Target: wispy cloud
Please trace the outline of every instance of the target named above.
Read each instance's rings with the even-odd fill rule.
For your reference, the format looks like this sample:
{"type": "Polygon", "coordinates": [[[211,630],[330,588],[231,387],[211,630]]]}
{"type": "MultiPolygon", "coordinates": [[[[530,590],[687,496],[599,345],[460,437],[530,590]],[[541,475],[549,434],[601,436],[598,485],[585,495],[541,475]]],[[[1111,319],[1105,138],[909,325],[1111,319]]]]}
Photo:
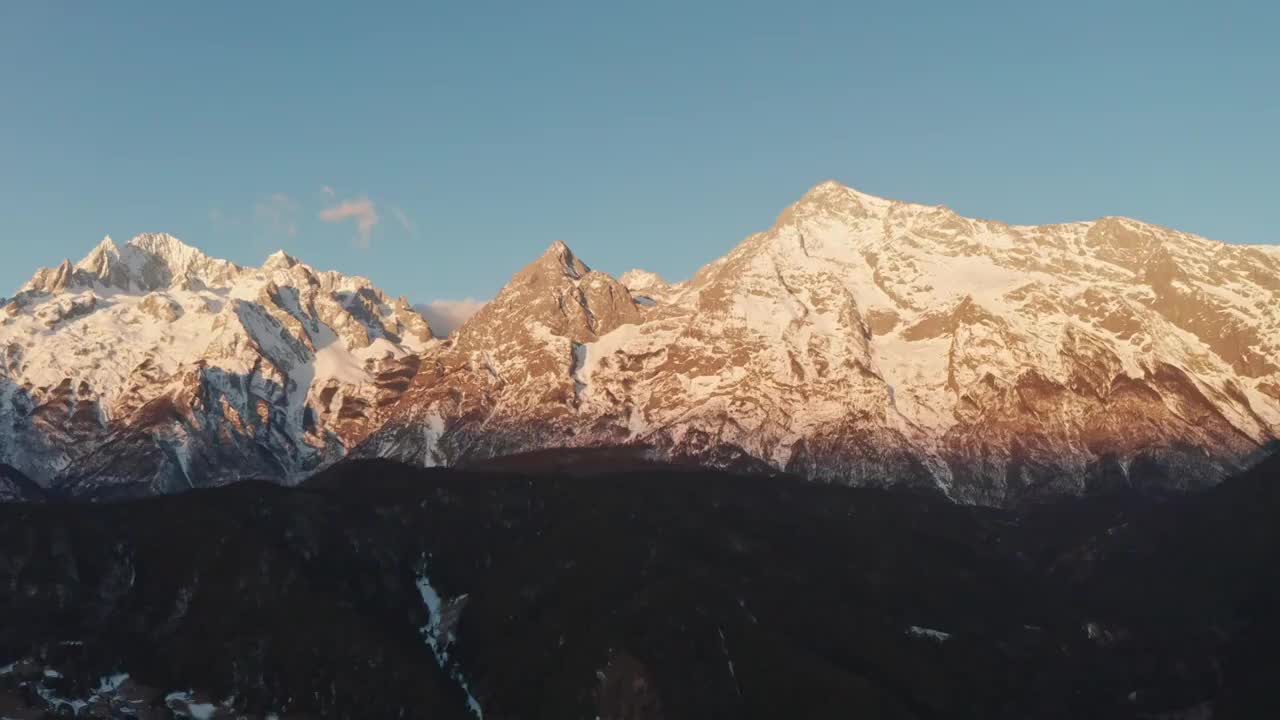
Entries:
{"type": "Polygon", "coordinates": [[[415,308],[426,318],[434,333],[441,336],[447,335],[460,326],[483,307],[487,303],[470,297],[462,299],[437,299],[427,303],[415,305],[415,308]]]}
{"type": "Polygon", "coordinates": [[[212,225],[217,226],[238,227],[242,221],[242,216],[234,213],[225,211],[221,208],[212,208],[208,214],[209,221],[212,225]]]}
{"type": "Polygon", "coordinates": [[[323,185],[320,190],[322,194],[331,199],[336,198],[336,192],[331,186],[327,185],[323,185]]]}
{"type": "Polygon", "coordinates": [[[405,231],[412,237],[417,238],[417,227],[404,211],[400,207],[392,206],[390,209],[393,216],[405,231]]]}
{"type": "Polygon", "coordinates": [[[254,218],[256,222],[262,225],[271,233],[277,235],[283,235],[291,239],[296,238],[298,233],[298,227],[297,218],[299,207],[298,203],[286,193],[276,193],[254,204],[254,218]]]}
{"type": "Polygon", "coordinates": [[[320,219],[329,222],[340,222],[350,219],[355,221],[357,232],[355,243],[358,248],[366,248],[370,247],[373,229],[380,221],[375,204],[366,197],[361,197],[342,201],[334,206],[323,209],[319,215],[320,219]]]}

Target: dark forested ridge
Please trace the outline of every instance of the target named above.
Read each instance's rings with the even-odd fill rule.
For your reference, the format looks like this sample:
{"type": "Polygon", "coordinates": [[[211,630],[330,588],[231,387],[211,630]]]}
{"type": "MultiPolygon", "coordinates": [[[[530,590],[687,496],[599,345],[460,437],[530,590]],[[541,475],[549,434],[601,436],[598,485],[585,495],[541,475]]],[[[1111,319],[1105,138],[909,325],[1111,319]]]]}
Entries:
{"type": "Polygon", "coordinates": [[[380,461],[342,463],[294,490],[259,482],[115,504],[0,504],[0,716],[37,718],[48,709],[98,716],[138,716],[471,717],[470,702],[488,718],[769,718],[794,717],[961,718],[1254,718],[1280,714],[1271,681],[1280,669],[1280,459],[1200,494],[1168,498],[1115,493],[1015,512],[960,506],[928,495],[804,484],[787,479],[651,466],[619,475],[569,473],[552,464],[538,478],[505,469],[422,470],[380,461]]]}
{"type": "Polygon", "coordinates": [[[0,502],[38,502],[46,499],[47,492],[27,476],[11,466],[0,463],[0,502]]]}

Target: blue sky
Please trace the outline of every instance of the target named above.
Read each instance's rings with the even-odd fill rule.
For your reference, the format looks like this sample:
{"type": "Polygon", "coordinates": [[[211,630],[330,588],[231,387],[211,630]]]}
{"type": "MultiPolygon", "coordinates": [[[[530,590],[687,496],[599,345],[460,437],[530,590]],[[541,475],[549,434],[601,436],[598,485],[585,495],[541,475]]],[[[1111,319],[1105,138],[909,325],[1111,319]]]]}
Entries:
{"type": "Polygon", "coordinates": [[[948,205],[962,214],[1036,223],[1125,214],[1234,242],[1280,242],[1275,219],[1280,178],[1280,13],[1272,2],[1124,2],[854,3],[846,2],[418,2],[405,4],[40,2],[0,2],[0,295],[13,291],[38,266],[84,255],[105,233],[122,240],[142,231],[168,231],[215,255],[254,265],[280,247],[317,266],[368,275],[387,290],[417,300],[488,296],[554,239],[564,239],[587,263],[614,273],[639,265],[679,280],[760,228],[813,184],[829,177],[885,197],[948,205]],[[346,200],[345,213],[320,214],[346,200]]]}

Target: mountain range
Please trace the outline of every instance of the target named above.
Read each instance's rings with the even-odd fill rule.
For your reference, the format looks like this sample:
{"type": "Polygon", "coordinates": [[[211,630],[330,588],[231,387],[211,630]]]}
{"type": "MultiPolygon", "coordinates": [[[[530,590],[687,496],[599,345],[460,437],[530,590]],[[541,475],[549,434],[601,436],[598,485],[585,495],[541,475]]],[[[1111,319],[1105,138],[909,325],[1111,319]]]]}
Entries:
{"type": "Polygon", "coordinates": [[[4,486],[93,499],[164,493],[258,477],[291,484],[346,457],[389,458],[425,466],[464,466],[503,456],[561,448],[629,448],[630,456],[853,485],[909,485],[968,504],[1009,505],[1125,487],[1184,489],[1211,484],[1252,464],[1274,447],[1280,434],[1280,252],[1275,247],[1231,245],[1123,217],[1034,227],[965,218],[946,208],[887,200],[825,181],[782,212],[775,223],[679,283],[639,270],[616,277],[592,269],[560,241],[516,274],[497,296],[449,336],[441,339],[406,299],[391,299],[366,279],[316,270],[282,253],[255,269],[212,258],[168,235],[142,235],[121,246],[107,239],[79,262],[41,270],[0,309],[0,462],[31,481],[4,486]]]}

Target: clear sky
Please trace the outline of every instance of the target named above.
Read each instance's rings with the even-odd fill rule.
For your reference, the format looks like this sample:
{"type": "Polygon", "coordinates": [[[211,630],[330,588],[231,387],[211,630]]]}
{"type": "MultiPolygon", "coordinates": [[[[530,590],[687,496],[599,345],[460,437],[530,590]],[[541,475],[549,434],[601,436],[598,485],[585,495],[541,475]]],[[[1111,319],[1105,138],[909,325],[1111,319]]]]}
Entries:
{"type": "Polygon", "coordinates": [[[831,177],[876,195],[949,206],[965,215],[1038,223],[1124,214],[1233,242],[1280,242],[1280,13],[1276,3],[1130,0],[1053,2],[780,2],[731,1],[330,3],[326,2],[69,2],[9,0],[0,4],[0,295],[9,294],[39,266],[82,256],[106,233],[122,241],[142,231],[168,231],[214,255],[253,265],[280,247],[315,266],[368,275],[388,291],[418,300],[488,296],[554,239],[564,239],[587,263],[614,273],[639,265],[678,280],[761,228],[812,185],[831,177]]]}

